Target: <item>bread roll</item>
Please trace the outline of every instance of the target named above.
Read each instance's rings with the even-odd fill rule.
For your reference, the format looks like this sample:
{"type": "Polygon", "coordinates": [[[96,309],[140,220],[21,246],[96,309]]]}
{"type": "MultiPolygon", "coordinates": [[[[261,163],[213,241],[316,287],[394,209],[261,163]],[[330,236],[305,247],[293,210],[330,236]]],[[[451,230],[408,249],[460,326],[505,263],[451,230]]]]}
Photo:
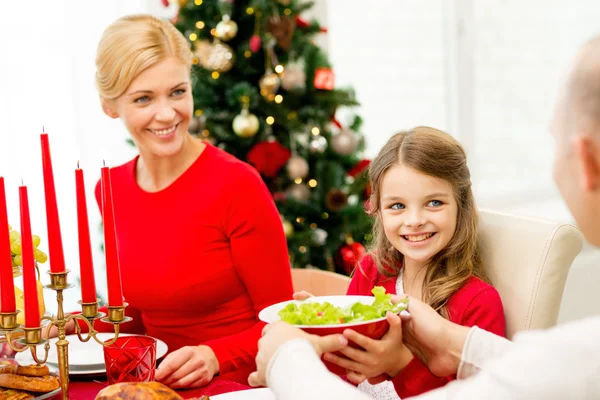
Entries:
{"type": "Polygon", "coordinates": [[[58,389],[60,385],[58,380],[55,376],[33,377],[24,376],[13,374],[0,374],[0,386],[6,388],[24,390],[39,393],[46,393],[58,389]]]}

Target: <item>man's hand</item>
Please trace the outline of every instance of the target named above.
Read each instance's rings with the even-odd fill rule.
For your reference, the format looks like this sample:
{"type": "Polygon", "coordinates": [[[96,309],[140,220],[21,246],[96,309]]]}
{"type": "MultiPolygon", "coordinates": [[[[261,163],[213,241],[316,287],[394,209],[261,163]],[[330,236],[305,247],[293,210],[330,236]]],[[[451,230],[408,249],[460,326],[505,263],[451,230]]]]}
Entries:
{"type": "MultiPolygon", "coordinates": [[[[441,377],[457,373],[464,344],[470,328],[455,324],[443,318],[433,308],[417,299],[409,297],[408,308],[410,316],[402,316],[403,322],[403,341],[413,354],[427,365],[432,374],[441,377]]],[[[402,297],[394,296],[392,302],[398,302],[402,297]]]]}
{"type": "Polygon", "coordinates": [[[312,344],[315,351],[319,356],[326,352],[332,352],[340,350],[347,346],[347,339],[342,335],[317,336],[309,334],[284,322],[275,322],[264,327],[263,332],[263,337],[259,340],[258,345],[259,350],[256,359],[257,371],[251,373],[248,380],[250,385],[255,387],[260,386],[266,386],[266,369],[271,359],[281,345],[291,340],[299,338],[303,338],[307,340],[312,344]]]}

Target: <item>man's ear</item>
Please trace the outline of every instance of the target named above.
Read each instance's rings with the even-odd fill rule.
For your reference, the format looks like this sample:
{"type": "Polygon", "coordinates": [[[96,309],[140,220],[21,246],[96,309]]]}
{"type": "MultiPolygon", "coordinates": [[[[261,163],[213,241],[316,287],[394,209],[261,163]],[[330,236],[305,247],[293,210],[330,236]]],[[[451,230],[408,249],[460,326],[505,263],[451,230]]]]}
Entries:
{"type": "Polygon", "coordinates": [[[113,100],[101,99],[101,106],[105,114],[111,118],[115,119],[119,117],[119,115],[117,111],[113,100]]]}
{"type": "Polygon", "coordinates": [[[583,180],[584,190],[589,191],[593,191],[600,190],[600,142],[596,139],[589,136],[579,136],[574,139],[574,143],[580,164],[583,180]]]}

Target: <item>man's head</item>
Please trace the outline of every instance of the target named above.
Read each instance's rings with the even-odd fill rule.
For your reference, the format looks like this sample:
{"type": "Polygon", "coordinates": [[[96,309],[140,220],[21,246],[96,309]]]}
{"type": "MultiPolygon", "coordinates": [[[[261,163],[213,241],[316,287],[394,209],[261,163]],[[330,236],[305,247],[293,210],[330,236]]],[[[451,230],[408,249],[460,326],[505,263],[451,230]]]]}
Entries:
{"type": "Polygon", "coordinates": [[[600,36],[586,43],[580,50],[570,71],[565,85],[559,96],[552,124],[552,132],[556,142],[556,149],[554,167],[554,179],[566,203],[587,240],[594,245],[600,246],[600,36]]]}

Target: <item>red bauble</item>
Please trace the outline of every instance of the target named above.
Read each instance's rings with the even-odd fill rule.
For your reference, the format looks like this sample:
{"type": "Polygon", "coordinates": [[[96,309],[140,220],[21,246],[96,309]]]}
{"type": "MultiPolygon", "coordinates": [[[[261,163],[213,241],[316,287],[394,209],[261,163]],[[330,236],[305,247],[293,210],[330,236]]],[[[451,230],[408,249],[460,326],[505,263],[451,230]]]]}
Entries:
{"type": "Polygon", "coordinates": [[[258,35],[254,35],[250,38],[249,43],[249,47],[251,51],[255,53],[259,51],[261,47],[261,37],[258,35]]]}
{"type": "Polygon", "coordinates": [[[339,251],[339,262],[344,271],[347,275],[351,275],[356,267],[360,261],[366,254],[366,249],[361,243],[357,242],[353,242],[342,247],[339,251]]]}
{"type": "Polygon", "coordinates": [[[247,159],[264,177],[272,178],[276,176],[278,172],[287,162],[291,155],[289,150],[276,141],[265,141],[257,143],[247,154],[247,159]]]}

